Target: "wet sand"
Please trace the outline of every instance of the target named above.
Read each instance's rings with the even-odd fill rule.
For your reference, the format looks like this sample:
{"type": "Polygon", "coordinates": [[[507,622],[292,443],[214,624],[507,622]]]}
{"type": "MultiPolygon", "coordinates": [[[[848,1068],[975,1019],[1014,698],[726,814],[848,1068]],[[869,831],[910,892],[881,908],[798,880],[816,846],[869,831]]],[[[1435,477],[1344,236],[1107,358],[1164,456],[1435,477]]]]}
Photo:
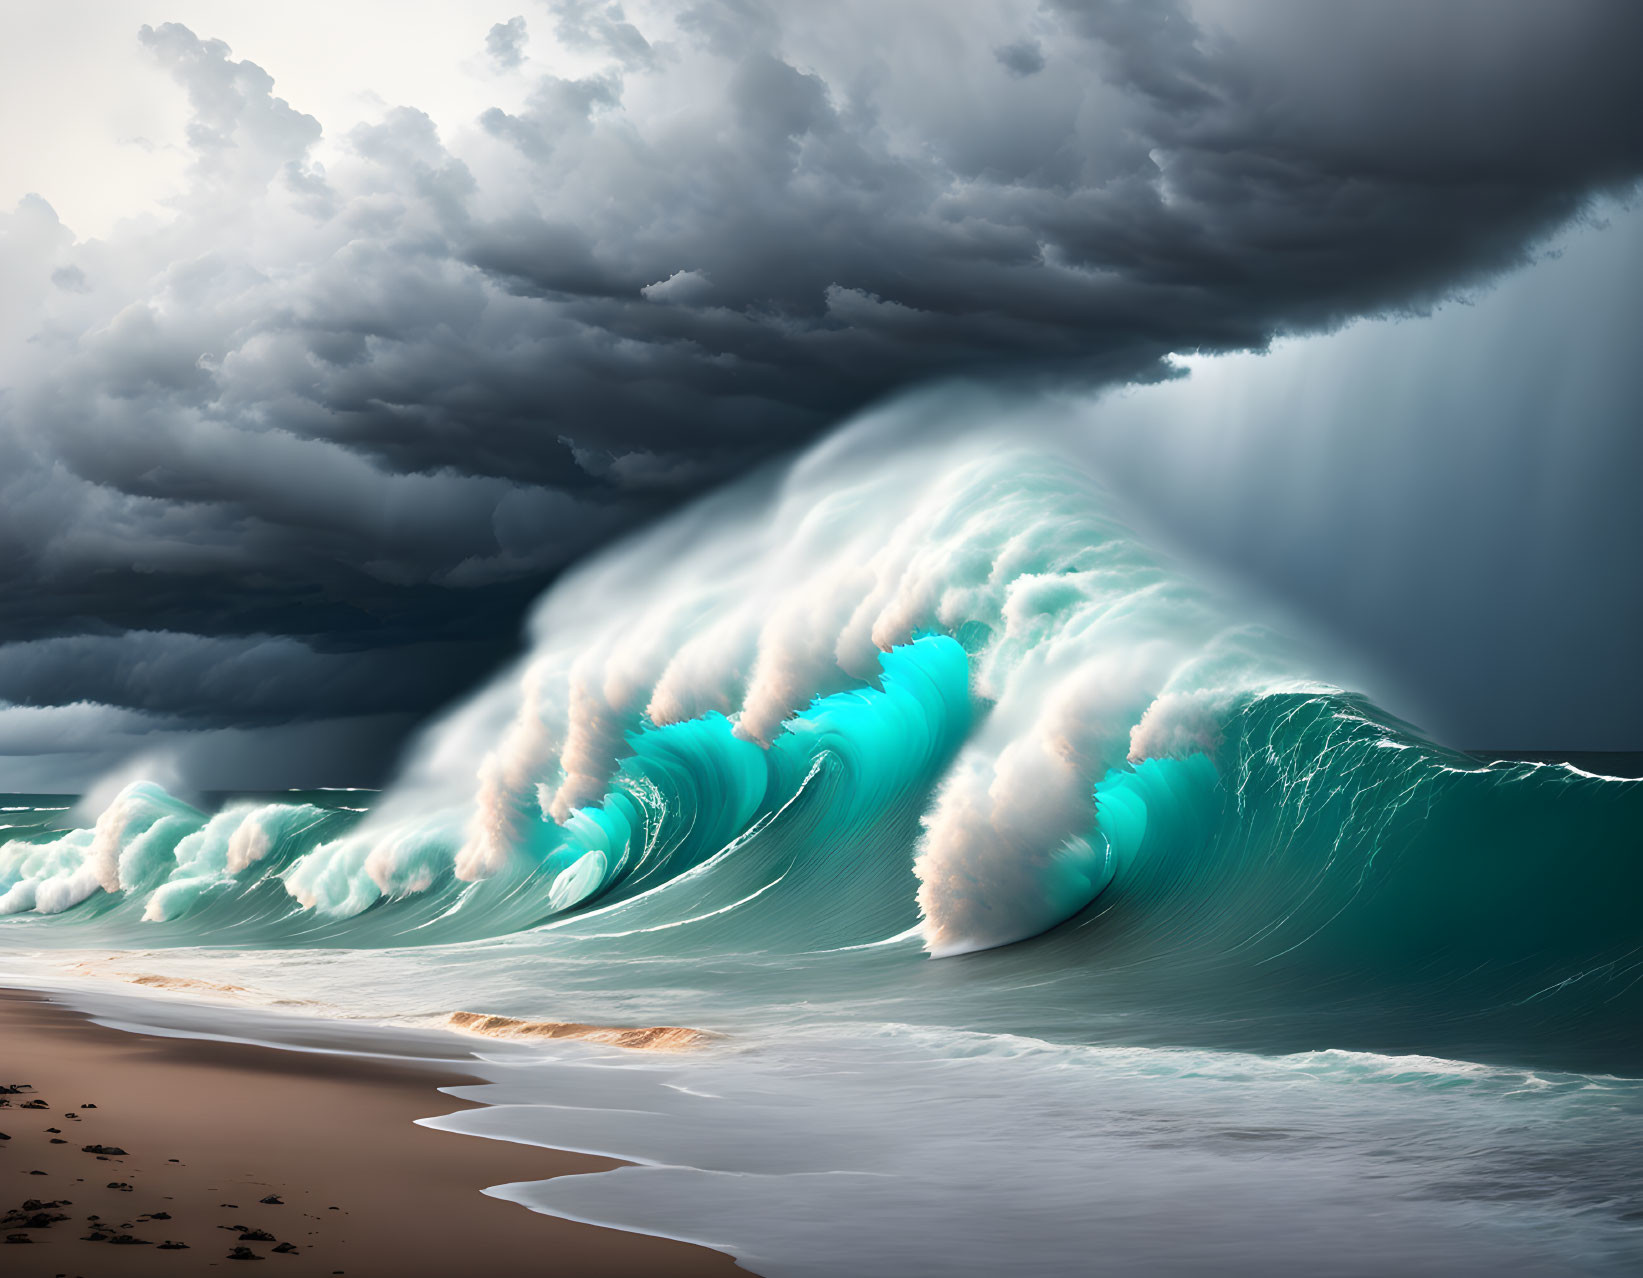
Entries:
{"type": "Polygon", "coordinates": [[[726,1255],[705,1248],[559,1220],[480,1194],[484,1186],[610,1169],[614,1160],[498,1142],[416,1126],[413,1120],[470,1107],[433,1089],[477,1081],[456,1065],[389,1062],[139,1034],[106,1028],[29,993],[0,990],[0,1086],[29,1085],[0,1097],[0,1172],[0,1270],[7,1278],[184,1275],[239,1270],[238,1247],[272,1273],[383,1278],[550,1275],[622,1278],[642,1274],[690,1278],[744,1274],[726,1255]]]}

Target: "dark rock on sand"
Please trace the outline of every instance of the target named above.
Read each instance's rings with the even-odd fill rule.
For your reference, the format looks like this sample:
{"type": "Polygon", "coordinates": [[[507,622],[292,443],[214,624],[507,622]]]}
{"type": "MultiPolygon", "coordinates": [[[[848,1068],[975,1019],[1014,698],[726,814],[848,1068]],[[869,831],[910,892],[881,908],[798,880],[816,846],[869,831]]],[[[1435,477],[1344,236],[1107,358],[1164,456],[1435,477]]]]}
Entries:
{"type": "Polygon", "coordinates": [[[10,1140],[11,1138],[8,1134],[0,1133],[0,1140],[10,1140]]]}
{"type": "Polygon", "coordinates": [[[5,1239],[5,1243],[10,1244],[29,1244],[34,1241],[28,1234],[14,1233],[6,1235],[5,1239]]]}
{"type": "Polygon", "coordinates": [[[80,1107],[82,1109],[94,1109],[98,1107],[95,1103],[82,1103],[80,1107]]]}
{"type": "Polygon", "coordinates": [[[226,1258],[236,1260],[260,1260],[264,1258],[248,1247],[238,1246],[232,1249],[226,1258]]]}
{"type": "Polygon", "coordinates": [[[57,1138],[53,1137],[50,1141],[51,1144],[65,1144],[68,1142],[61,1138],[57,1138]]]}
{"type": "Polygon", "coordinates": [[[188,1249],[188,1244],[169,1240],[159,1244],[157,1250],[173,1250],[188,1249]]]}
{"type": "Polygon", "coordinates": [[[274,1241],[274,1235],[259,1229],[248,1229],[241,1233],[242,1241],[274,1241]]]}
{"type": "Polygon", "coordinates": [[[117,1190],[124,1192],[130,1192],[134,1188],[131,1184],[124,1182],[109,1182],[105,1188],[117,1190]]]}
{"type": "Polygon", "coordinates": [[[105,1241],[108,1237],[108,1234],[100,1231],[94,1231],[90,1234],[82,1237],[82,1241],[95,1242],[105,1241]]]}
{"type": "Polygon", "coordinates": [[[157,1211],[159,1212],[147,1213],[147,1218],[151,1220],[167,1220],[171,1219],[170,1213],[163,1211],[157,1211]]]}
{"type": "Polygon", "coordinates": [[[258,1200],[261,1204],[272,1205],[283,1205],[283,1200],[277,1195],[271,1194],[258,1200]]]}
{"type": "Polygon", "coordinates": [[[298,1250],[295,1245],[288,1242],[282,1242],[272,1248],[272,1252],[282,1254],[295,1254],[298,1250]]]}
{"type": "Polygon", "coordinates": [[[123,1148],[99,1144],[90,1144],[83,1147],[82,1152],[113,1156],[123,1156],[128,1153],[123,1148]]]}
{"type": "Polygon", "coordinates": [[[35,1099],[23,1103],[21,1108],[25,1109],[38,1110],[48,1109],[49,1105],[46,1101],[39,1099],[35,1099]]]}

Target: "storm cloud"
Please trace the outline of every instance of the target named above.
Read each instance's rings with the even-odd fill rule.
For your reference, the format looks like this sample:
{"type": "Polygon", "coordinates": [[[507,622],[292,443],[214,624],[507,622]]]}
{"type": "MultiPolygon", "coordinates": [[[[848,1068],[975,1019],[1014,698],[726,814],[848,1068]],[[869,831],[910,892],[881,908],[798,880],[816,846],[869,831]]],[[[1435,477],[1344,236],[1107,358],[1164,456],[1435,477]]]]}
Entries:
{"type": "MultiPolygon", "coordinates": [[[[278,94],[275,76],[202,33],[163,23],[135,36],[189,97],[191,171],[168,216],[131,219],[101,239],[78,239],[41,194],[0,217],[0,628],[0,695],[17,718],[0,749],[22,755],[40,714],[93,736],[92,703],[119,736],[142,714],[180,731],[426,712],[505,654],[525,602],[562,566],[640,521],[803,440],[887,391],[952,373],[1090,386],[1170,376],[1172,355],[1264,349],[1276,336],[1331,328],[1358,316],[1422,309],[1528,261],[1553,231],[1643,175],[1643,7],[1601,2],[1128,3],[923,0],[886,4],[613,4],[560,0],[496,22],[482,48],[452,53],[495,65],[499,102],[465,127],[442,129],[410,103],[337,136],[278,94]]],[[[382,766],[362,753],[351,782],[382,766]]]]}

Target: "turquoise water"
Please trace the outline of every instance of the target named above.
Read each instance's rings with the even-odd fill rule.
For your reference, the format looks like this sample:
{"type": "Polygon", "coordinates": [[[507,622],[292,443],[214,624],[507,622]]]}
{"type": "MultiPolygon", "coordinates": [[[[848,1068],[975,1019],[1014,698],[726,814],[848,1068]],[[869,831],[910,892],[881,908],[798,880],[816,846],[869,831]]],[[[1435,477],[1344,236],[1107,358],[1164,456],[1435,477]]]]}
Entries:
{"type": "Polygon", "coordinates": [[[691,1058],[615,1056],[580,1045],[543,1047],[474,1094],[492,1106],[443,1121],[484,1134],[617,1153],[641,1168],[497,1192],[549,1211],[715,1242],[767,1273],[1001,1273],[1029,1238],[1044,1272],[1083,1272],[1081,1257],[1164,1272],[1631,1272],[1642,1259],[1643,1075],[1643,783],[1552,761],[1487,761],[1448,749],[1312,672],[1305,657],[1136,541],[1099,487],[1049,441],[1005,452],[967,435],[935,442],[917,421],[893,447],[880,420],[604,556],[549,593],[534,620],[530,656],[417,742],[390,790],[182,800],[141,782],[76,829],[66,800],[17,795],[0,818],[0,943],[13,968],[97,979],[155,971],[250,991],[216,1013],[245,1034],[246,999],[389,1024],[433,1024],[455,1009],[612,1024],[684,1024],[726,1035],[691,1058]]]}

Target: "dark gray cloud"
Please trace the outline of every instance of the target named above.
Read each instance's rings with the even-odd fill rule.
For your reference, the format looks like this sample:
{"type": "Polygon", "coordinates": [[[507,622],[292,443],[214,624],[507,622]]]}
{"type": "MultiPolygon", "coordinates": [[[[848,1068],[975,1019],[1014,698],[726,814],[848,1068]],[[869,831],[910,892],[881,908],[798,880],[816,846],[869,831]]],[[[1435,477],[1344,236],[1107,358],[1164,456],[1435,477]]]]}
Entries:
{"type": "MultiPolygon", "coordinates": [[[[40,199],[0,221],[0,620],[5,637],[42,643],[135,630],[266,645],[282,634],[305,651],[401,652],[402,709],[423,710],[451,691],[438,672],[494,662],[525,598],[565,563],[643,517],[799,441],[887,390],[952,371],[1095,382],[1163,376],[1171,352],[1261,349],[1275,334],[1330,327],[1356,315],[1423,307],[1525,261],[1551,230],[1643,172],[1643,7],[1620,3],[1033,3],[1028,0],[803,6],[708,0],[687,7],[559,1],[546,7],[555,43],[582,65],[448,135],[410,105],[322,145],[322,124],[280,98],[268,72],[178,25],[144,28],[139,39],[189,96],[192,171],[171,219],[131,221],[103,240],[77,241],[40,199]]],[[[268,662],[265,700],[236,700],[227,674],[195,698],[152,703],[206,725],[289,696],[295,717],[316,713],[301,687],[312,668],[228,646],[195,655],[228,671],[268,662]]],[[[35,648],[15,657],[12,699],[90,698],[90,663],[35,648]]],[[[338,663],[320,684],[362,713],[381,708],[368,664],[338,663]]],[[[499,65],[520,58],[523,19],[495,26],[486,47],[499,65]]],[[[94,695],[145,708],[154,686],[108,676],[94,695]]]]}
{"type": "Polygon", "coordinates": [[[995,55],[1000,64],[1013,74],[1022,77],[1034,75],[1043,70],[1046,64],[1045,56],[1042,48],[1036,40],[1024,39],[995,49],[995,55]]]}
{"type": "Polygon", "coordinates": [[[504,69],[518,68],[524,60],[524,48],[527,38],[527,25],[523,16],[515,16],[507,21],[492,25],[485,42],[487,52],[496,65],[504,69]]]}
{"type": "Polygon", "coordinates": [[[127,631],[115,634],[73,635],[0,645],[0,700],[16,706],[49,707],[85,702],[116,706],[172,720],[245,726],[333,716],[418,712],[433,700],[463,692],[467,677],[456,658],[469,656],[459,644],[410,644],[370,650],[326,651],[285,635],[215,636],[157,631],[127,631]]]}
{"type": "Polygon", "coordinates": [[[655,49],[637,27],[628,21],[621,5],[607,0],[551,0],[548,6],[556,18],[555,34],[561,45],[577,51],[609,55],[624,67],[640,67],[650,65],[655,57],[655,49]]]}

